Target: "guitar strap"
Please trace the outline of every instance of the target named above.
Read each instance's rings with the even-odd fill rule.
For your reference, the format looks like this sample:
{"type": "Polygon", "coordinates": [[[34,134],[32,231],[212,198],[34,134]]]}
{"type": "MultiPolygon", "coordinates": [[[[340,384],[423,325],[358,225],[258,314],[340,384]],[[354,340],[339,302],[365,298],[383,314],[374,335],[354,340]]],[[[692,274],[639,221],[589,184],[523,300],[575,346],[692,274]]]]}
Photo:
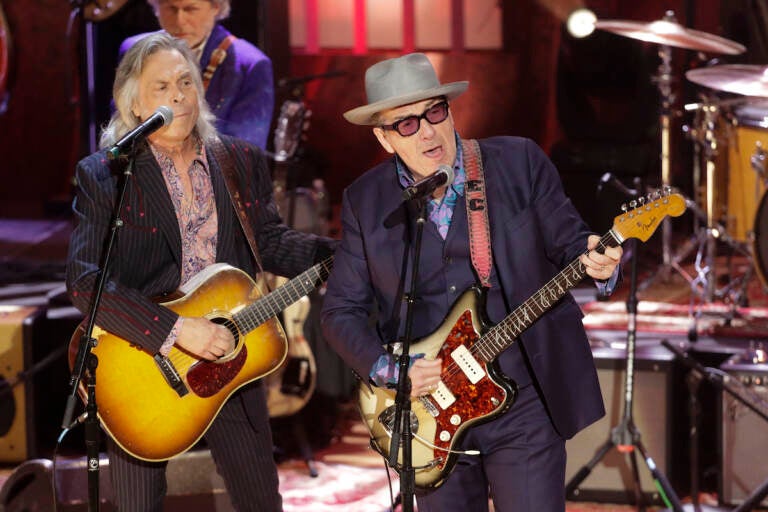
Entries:
{"type": "Polygon", "coordinates": [[[217,137],[208,145],[215,159],[220,165],[231,201],[236,212],[241,226],[255,260],[259,273],[263,275],[263,268],[260,256],[251,224],[248,220],[246,212],[242,201],[240,192],[235,174],[235,167],[233,158],[220,138],[217,137]]]}
{"type": "Polygon", "coordinates": [[[203,84],[204,91],[206,91],[213,76],[218,67],[226,58],[228,49],[236,38],[234,35],[230,34],[224,39],[221,42],[217,48],[213,50],[208,64],[202,74],[203,84]]]}
{"type": "Polygon", "coordinates": [[[487,288],[491,287],[490,276],[492,265],[492,256],[483,167],[479,144],[476,139],[461,140],[464,166],[467,176],[465,185],[467,217],[468,221],[471,260],[482,286],[487,288]]]}

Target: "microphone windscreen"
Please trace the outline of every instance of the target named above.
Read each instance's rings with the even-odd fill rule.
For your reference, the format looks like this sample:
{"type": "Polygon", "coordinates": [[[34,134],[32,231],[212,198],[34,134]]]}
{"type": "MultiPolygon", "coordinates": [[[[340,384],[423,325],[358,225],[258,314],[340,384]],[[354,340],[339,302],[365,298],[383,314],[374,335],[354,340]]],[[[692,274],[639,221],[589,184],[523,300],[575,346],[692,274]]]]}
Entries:
{"type": "Polygon", "coordinates": [[[446,180],[445,185],[450,185],[454,181],[455,175],[453,167],[445,164],[440,164],[438,168],[437,172],[442,172],[446,174],[446,180]]]}
{"type": "Polygon", "coordinates": [[[169,125],[173,119],[173,112],[171,108],[163,105],[159,107],[156,111],[163,119],[163,126],[169,125]]]}

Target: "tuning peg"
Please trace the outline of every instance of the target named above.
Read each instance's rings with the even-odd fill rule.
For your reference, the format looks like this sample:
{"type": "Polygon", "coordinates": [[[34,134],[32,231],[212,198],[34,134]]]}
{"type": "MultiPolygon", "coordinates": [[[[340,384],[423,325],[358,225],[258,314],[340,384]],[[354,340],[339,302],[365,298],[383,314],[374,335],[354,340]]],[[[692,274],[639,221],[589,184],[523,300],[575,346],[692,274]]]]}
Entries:
{"type": "Polygon", "coordinates": [[[645,204],[646,198],[643,196],[642,196],[637,199],[639,205],[642,206],[645,204]]]}
{"type": "Polygon", "coordinates": [[[621,208],[622,211],[626,213],[628,211],[628,207],[626,203],[622,203],[620,208],[621,208]]]}
{"type": "Polygon", "coordinates": [[[629,205],[632,209],[636,208],[637,204],[637,201],[633,199],[633,200],[630,201],[629,205]]]}

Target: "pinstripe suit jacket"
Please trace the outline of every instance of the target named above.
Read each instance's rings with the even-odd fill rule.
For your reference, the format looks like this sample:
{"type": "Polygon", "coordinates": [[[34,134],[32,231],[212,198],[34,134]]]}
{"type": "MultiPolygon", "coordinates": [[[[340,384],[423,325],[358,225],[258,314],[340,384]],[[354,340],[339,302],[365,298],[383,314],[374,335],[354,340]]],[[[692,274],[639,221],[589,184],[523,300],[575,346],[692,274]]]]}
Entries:
{"type": "MultiPolygon", "coordinates": [[[[99,326],[154,353],[160,348],[178,317],[176,313],[155,303],[150,297],[158,298],[175,291],[180,283],[181,238],[175,211],[158,163],[144,142],[138,149],[120,215],[124,225],[118,229],[109,269],[109,274],[96,320],[99,326]]],[[[110,221],[116,201],[118,178],[124,174],[101,151],[83,159],[77,165],[76,176],[78,188],[73,208],[77,222],[70,241],[67,270],[67,288],[74,305],[83,312],[88,312],[98,276],[103,247],[110,229],[110,221]]],[[[292,230],[282,223],[273,200],[270,174],[264,155],[257,147],[238,139],[222,136],[234,161],[246,210],[252,225],[265,270],[291,278],[311,266],[317,246],[326,240],[292,230]]],[[[220,166],[211,151],[207,152],[218,215],[218,231],[217,262],[226,262],[254,276],[255,268],[248,244],[229,198],[220,166]]]]}

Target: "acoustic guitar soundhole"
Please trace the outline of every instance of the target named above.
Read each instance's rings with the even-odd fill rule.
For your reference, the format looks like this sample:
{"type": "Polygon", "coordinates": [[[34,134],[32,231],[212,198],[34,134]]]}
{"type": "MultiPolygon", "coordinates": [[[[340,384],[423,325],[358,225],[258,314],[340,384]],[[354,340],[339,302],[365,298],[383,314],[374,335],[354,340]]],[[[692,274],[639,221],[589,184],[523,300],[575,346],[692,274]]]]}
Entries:
{"type": "MultiPolygon", "coordinates": [[[[201,361],[192,366],[187,373],[187,381],[192,391],[197,395],[203,398],[207,398],[215,395],[235,378],[243,367],[247,358],[247,348],[244,344],[239,353],[232,359],[225,362],[219,362],[201,361]]],[[[225,319],[213,319],[212,321],[223,325],[231,331],[235,339],[237,344],[241,344],[239,334],[234,329],[231,322],[225,319]]]]}

